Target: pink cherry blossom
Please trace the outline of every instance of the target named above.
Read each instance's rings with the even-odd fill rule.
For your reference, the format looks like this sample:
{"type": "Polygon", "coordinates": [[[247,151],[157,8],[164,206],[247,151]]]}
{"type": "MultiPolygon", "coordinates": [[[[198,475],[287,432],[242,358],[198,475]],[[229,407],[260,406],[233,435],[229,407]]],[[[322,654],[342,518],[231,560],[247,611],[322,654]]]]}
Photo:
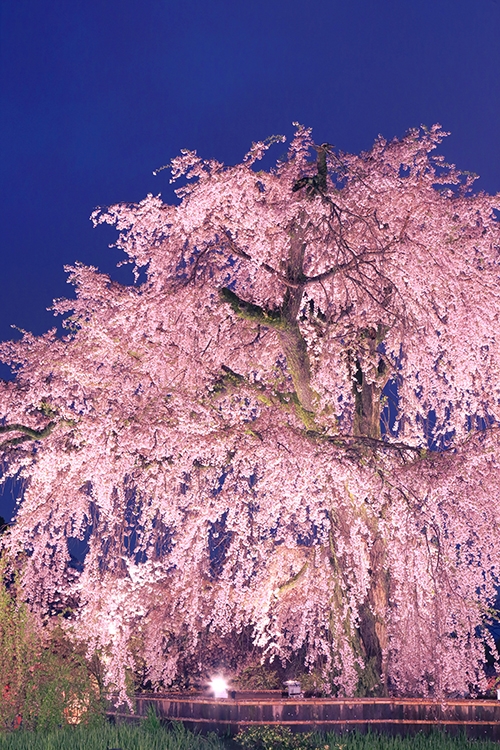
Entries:
{"type": "Polygon", "coordinates": [[[500,267],[499,198],[472,191],[473,179],[432,154],[446,134],[438,127],[411,131],[403,140],[377,140],[371,151],[355,156],[313,142],[311,131],[299,125],[285,158],[269,171],[258,171],[258,161],[276,139],[254,145],[241,164],[228,167],[185,150],[171,165],[173,178],[187,177],[178,205],[163,204],[160,195],[94,212],[92,221],[117,226],[119,248],[146,276],[144,283],[123,287],[94,268],[77,265],[67,270],[77,298],[54,302],[54,312],[64,317],[65,334],[30,335],[0,345],[0,358],[16,370],[15,381],[0,383],[0,436],[6,477],[21,476],[25,487],[15,522],[2,541],[12,565],[19,568],[27,602],[43,621],[59,596],[72,611],[65,627],[101,653],[110,689],[124,690],[126,671],[142,665],[153,687],[167,687],[183,672],[199,675],[214,658],[215,645],[229,664],[243,664],[249,649],[285,665],[297,658],[322,673],[326,691],[351,696],[363,689],[374,694],[465,695],[484,689],[485,642],[494,648],[488,630],[499,571],[500,267]],[[380,419],[388,384],[398,394],[397,426],[381,434],[380,419]],[[89,540],[81,571],[70,567],[69,537],[89,540]],[[429,452],[428,415],[435,415],[434,444],[447,449],[429,452]]]}

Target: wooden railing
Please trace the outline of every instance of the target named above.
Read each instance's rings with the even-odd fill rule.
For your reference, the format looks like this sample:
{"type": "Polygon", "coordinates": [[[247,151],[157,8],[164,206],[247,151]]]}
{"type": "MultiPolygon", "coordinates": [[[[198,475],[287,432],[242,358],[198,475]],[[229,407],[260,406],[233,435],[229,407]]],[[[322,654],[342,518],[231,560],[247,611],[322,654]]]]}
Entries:
{"type": "MultiPolygon", "coordinates": [[[[280,724],[299,731],[317,730],[343,732],[357,730],[363,733],[369,730],[393,734],[413,734],[439,728],[453,735],[464,732],[471,738],[485,737],[500,741],[500,701],[452,699],[438,702],[422,699],[386,698],[350,698],[346,699],[284,698],[279,691],[261,691],[257,692],[237,692],[232,698],[215,700],[204,695],[160,694],[137,694],[135,716],[145,716],[151,706],[161,719],[181,721],[189,728],[197,728],[203,731],[221,731],[233,734],[242,728],[250,726],[280,724]]],[[[132,719],[131,714],[119,708],[108,712],[117,719],[132,719]]]]}

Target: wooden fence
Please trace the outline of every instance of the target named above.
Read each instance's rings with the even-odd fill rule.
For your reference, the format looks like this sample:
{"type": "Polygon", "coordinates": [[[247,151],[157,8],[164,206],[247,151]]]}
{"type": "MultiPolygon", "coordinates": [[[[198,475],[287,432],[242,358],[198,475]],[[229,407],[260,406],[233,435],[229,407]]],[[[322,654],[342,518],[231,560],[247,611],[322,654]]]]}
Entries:
{"type": "MultiPolygon", "coordinates": [[[[392,734],[414,734],[420,731],[427,732],[437,728],[453,735],[465,732],[469,738],[487,738],[500,741],[500,700],[468,700],[452,699],[440,702],[421,699],[371,698],[328,699],[306,698],[284,698],[279,691],[238,692],[231,698],[217,700],[201,695],[159,694],[140,694],[136,696],[136,716],[145,716],[151,706],[162,719],[183,722],[188,728],[232,734],[247,726],[280,724],[298,731],[333,731],[341,733],[356,730],[365,734],[368,730],[392,734]]],[[[131,715],[119,708],[109,711],[109,716],[118,719],[132,719],[131,715]]]]}

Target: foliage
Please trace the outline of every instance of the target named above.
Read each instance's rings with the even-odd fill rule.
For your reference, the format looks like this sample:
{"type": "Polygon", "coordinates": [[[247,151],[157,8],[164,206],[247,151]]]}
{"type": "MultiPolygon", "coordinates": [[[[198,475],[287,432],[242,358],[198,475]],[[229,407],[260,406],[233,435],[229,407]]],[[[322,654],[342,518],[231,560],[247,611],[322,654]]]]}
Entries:
{"type": "Polygon", "coordinates": [[[12,582],[10,592],[7,588],[3,579],[5,574],[5,565],[1,563],[0,572],[0,685],[1,692],[0,709],[0,719],[2,729],[14,727],[19,721],[27,697],[28,685],[30,681],[40,654],[40,639],[34,621],[25,605],[17,601],[16,582],[12,582]]]}
{"type": "Polygon", "coordinates": [[[54,611],[67,611],[63,626],[103,657],[107,689],[125,691],[126,678],[136,667],[135,643],[141,642],[141,680],[153,687],[167,686],[187,673],[198,680],[219,663],[244,663],[250,651],[291,671],[318,670],[328,691],[339,694],[467,695],[484,689],[485,640],[494,647],[485,627],[494,614],[500,543],[499,492],[500,345],[499,198],[472,192],[472,178],[432,154],[445,135],[439,127],[411,131],[401,140],[378,139],[371,150],[356,157],[313,142],[311,132],[299,125],[285,158],[269,171],[255,169],[270,142],[255,144],[240,164],[229,167],[185,151],[170,164],[174,179],[183,178],[178,205],[166,205],[159,196],[95,212],[93,221],[117,226],[118,244],[146,280],[127,287],[96,271],[78,264],[69,271],[77,298],[55,301],[54,311],[64,316],[65,337],[52,332],[1,344],[0,357],[17,371],[14,383],[0,383],[0,430],[6,477],[18,476],[26,486],[15,523],[1,538],[12,565],[26,555],[19,584],[38,622],[54,611]],[[77,561],[71,553],[78,540],[85,551],[77,561]]]}
{"type": "MultiPolygon", "coordinates": [[[[2,577],[0,584],[0,684],[2,692],[0,702],[0,727],[4,730],[20,726],[48,731],[62,724],[87,723],[101,723],[103,714],[97,685],[83,653],[75,649],[57,625],[49,633],[42,630],[25,604],[21,601],[17,581],[11,581],[8,587],[2,577]]],[[[5,572],[3,563],[0,567],[0,576],[5,572]]]]}
{"type": "Polygon", "coordinates": [[[281,688],[281,683],[279,677],[278,672],[261,663],[247,665],[242,669],[236,681],[242,690],[269,690],[281,688]]]}
{"type": "Polygon", "coordinates": [[[302,691],[306,696],[316,696],[320,697],[329,692],[327,683],[325,686],[325,679],[319,668],[299,675],[299,679],[302,691]]]}
{"type": "Polygon", "coordinates": [[[284,750],[307,750],[318,747],[318,736],[311,733],[293,733],[289,727],[278,725],[274,726],[270,725],[264,725],[262,726],[251,726],[240,731],[236,736],[236,741],[244,748],[259,750],[273,750],[278,747],[284,750]]]}

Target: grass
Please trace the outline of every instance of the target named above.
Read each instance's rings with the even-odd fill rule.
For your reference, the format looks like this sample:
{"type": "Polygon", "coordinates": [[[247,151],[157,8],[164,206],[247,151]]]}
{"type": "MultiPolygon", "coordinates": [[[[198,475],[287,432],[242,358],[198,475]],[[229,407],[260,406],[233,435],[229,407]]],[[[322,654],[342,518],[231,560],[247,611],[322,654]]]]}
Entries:
{"type": "Polygon", "coordinates": [[[332,733],[324,734],[312,733],[292,734],[287,727],[279,726],[252,727],[240,733],[236,739],[241,743],[240,750],[498,750],[498,744],[490,740],[470,740],[463,734],[454,738],[440,731],[435,731],[430,734],[419,733],[413,736],[391,736],[373,733],[361,734],[357,732],[351,732],[341,735],[332,733]]]}
{"type": "Polygon", "coordinates": [[[145,721],[141,726],[125,723],[111,724],[107,722],[101,726],[87,727],[81,725],[73,727],[69,726],[49,732],[35,732],[18,730],[10,733],[0,733],[0,750],[109,750],[113,749],[134,750],[225,750],[225,746],[215,735],[203,736],[189,732],[181,724],[177,724],[168,729],[161,726],[152,727],[145,721]]]}
{"type": "Polygon", "coordinates": [[[453,737],[438,730],[428,735],[420,733],[412,737],[408,736],[404,737],[398,736],[391,737],[386,735],[376,734],[361,735],[357,733],[341,736],[327,735],[329,750],[498,750],[498,743],[491,740],[469,740],[463,735],[453,737]]]}
{"type": "MultiPolygon", "coordinates": [[[[101,726],[88,727],[82,726],[60,728],[50,732],[35,732],[19,730],[9,733],[0,733],[0,750],[110,750],[114,749],[127,750],[223,750],[245,748],[234,741],[229,742],[212,734],[204,736],[190,732],[179,723],[166,728],[152,716],[138,725],[120,723],[115,725],[106,722],[101,726]]],[[[464,736],[454,738],[440,732],[429,735],[418,734],[412,737],[391,737],[378,734],[361,735],[355,732],[343,735],[329,734],[325,735],[309,734],[306,744],[297,735],[293,745],[298,748],[316,748],[320,750],[498,750],[498,743],[486,740],[469,740],[464,736]]],[[[272,737],[264,731],[260,738],[256,737],[252,747],[256,750],[279,750],[288,746],[287,742],[272,741],[272,737]]]]}

